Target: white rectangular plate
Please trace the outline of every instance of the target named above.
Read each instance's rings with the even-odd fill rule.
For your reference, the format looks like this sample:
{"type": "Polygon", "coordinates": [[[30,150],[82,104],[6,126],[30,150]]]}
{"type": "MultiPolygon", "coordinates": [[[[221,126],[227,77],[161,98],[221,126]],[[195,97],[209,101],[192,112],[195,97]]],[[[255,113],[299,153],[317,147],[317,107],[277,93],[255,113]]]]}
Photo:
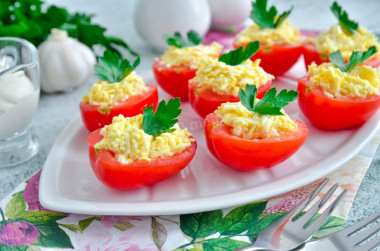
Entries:
{"type": "MultiPolygon", "coordinates": [[[[300,187],[325,176],[335,170],[359,152],[373,136],[379,128],[380,111],[362,126],[356,129],[329,132],[320,130],[311,125],[301,113],[296,102],[292,102],[285,110],[291,117],[304,122],[310,129],[309,137],[299,151],[288,160],[269,169],[250,172],[242,172],[234,170],[222,164],[211,155],[205,143],[203,121],[192,109],[188,103],[183,103],[182,107],[183,111],[180,117],[180,125],[187,128],[192,133],[198,144],[197,152],[192,162],[186,168],[176,175],[164,181],[151,186],[129,191],[116,191],[105,186],[97,179],[92,171],[88,158],[87,131],[83,126],[79,114],[70,122],[57,139],[47,159],[42,171],[39,190],[40,203],[47,209],[63,212],[86,214],[107,215],[152,215],[181,214],[205,211],[235,206],[264,199],[284,193],[300,187]]],[[[293,70],[284,77],[277,78],[274,85],[280,89],[285,88],[296,89],[295,76],[299,77],[306,73],[300,65],[300,60],[295,68],[300,70],[293,70]]],[[[152,73],[142,74],[146,82],[154,82],[152,73]]],[[[160,92],[160,98],[167,98],[167,94],[160,92]]]]}

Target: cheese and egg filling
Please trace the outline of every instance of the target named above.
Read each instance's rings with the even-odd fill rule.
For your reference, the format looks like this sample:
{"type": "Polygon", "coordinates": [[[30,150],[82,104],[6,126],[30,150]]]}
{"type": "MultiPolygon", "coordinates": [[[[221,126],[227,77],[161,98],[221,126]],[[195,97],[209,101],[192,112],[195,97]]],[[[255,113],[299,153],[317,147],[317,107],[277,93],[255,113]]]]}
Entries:
{"type": "Polygon", "coordinates": [[[120,82],[112,83],[102,80],[98,80],[87,93],[83,98],[82,103],[89,103],[93,105],[98,105],[102,108],[108,107],[112,105],[116,105],[126,100],[131,96],[135,95],[142,94],[148,91],[149,89],[144,83],[142,78],[134,72],[132,72],[120,82]]]}
{"type": "Polygon", "coordinates": [[[323,55],[327,58],[329,54],[334,52],[340,50],[343,57],[346,61],[348,61],[353,51],[366,51],[370,47],[375,45],[379,51],[380,47],[377,37],[373,35],[370,31],[363,27],[358,28],[356,32],[352,35],[348,35],[344,32],[338,23],[330,28],[327,32],[322,32],[314,41],[314,43],[318,52],[323,55]]]}
{"type": "Polygon", "coordinates": [[[299,30],[291,25],[287,20],[278,27],[274,29],[267,28],[261,29],[257,24],[253,24],[244,29],[237,37],[237,44],[244,45],[250,42],[258,40],[262,44],[266,45],[283,44],[296,44],[301,42],[301,38],[299,30]]]}
{"type": "MultiPolygon", "coordinates": [[[[239,102],[232,103],[229,102],[221,104],[215,112],[215,114],[221,118],[221,122],[233,128],[232,132],[234,135],[244,139],[265,139],[282,135],[287,133],[297,131],[297,124],[290,119],[283,111],[284,115],[265,115],[249,111],[239,102]]],[[[260,100],[256,99],[256,103],[260,100]]]]}
{"type": "Polygon", "coordinates": [[[173,132],[167,133],[163,133],[155,137],[145,133],[142,128],[143,120],[143,116],[142,114],[132,117],[126,118],[122,115],[115,116],[113,119],[112,124],[104,126],[99,133],[105,137],[94,146],[96,150],[104,149],[112,151],[119,162],[123,164],[128,164],[134,161],[141,160],[149,161],[153,158],[168,156],[172,156],[177,153],[181,152],[190,146],[194,140],[186,129],[180,129],[177,123],[173,128],[177,129],[173,132]]]}
{"type": "Polygon", "coordinates": [[[270,80],[274,79],[274,76],[267,73],[259,66],[260,60],[259,58],[253,62],[249,59],[240,64],[235,66],[231,66],[219,61],[208,59],[199,60],[196,76],[188,82],[197,84],[200,89],[208,89],[220,95],[232,95],[237,96],[240,88],[245,89],[246,84],[255,85],[259,88],[260,86],[266,84],[270,80]]]}
{"type": "Polygon", "coordinates": [[[180,48],[173,46],[169,46],[168,50],[162,55],[161,59],[161,63],[165,64],[167,67],[176,66],[188,66],[193,69],[196,69],[198,61],[203,58],[215,59],[219,58],[223,46],[215,42],[211,43],[213,44],[207,45],[200,45],[188,47],[180,48]]]}
{"type": "Polygon", "coordinates": [[[324,63],[319,66],[317,66],[314,62],[309,66],[308,73],[310,80],[310,87],[319,87],[323,90],[324,94],[330,97],[343,98],[341,97],[352,98],[364,98],[368,96],[380,94],[380,73],[375,69],[368,66],[357,66],[348,72],[343,72],[337,67],[331,63],[324,63]]]}

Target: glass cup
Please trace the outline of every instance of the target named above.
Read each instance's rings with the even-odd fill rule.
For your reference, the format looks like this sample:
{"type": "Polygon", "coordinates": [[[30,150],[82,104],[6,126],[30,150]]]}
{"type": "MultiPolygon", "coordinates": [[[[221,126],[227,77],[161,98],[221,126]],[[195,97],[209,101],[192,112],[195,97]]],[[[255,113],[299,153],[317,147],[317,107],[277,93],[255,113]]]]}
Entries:
{"type": "Polygon", "coordinates": [[[38,56],[37,50],[32,44],[25,40],[17,38],[0,38],[0,167],[7,167],[19,164],[30,159],[38,152],[39,146],[38,140],[28,132],[28,128],[31,123],[36,111],[38,103],[40,90],[38,56]]]}

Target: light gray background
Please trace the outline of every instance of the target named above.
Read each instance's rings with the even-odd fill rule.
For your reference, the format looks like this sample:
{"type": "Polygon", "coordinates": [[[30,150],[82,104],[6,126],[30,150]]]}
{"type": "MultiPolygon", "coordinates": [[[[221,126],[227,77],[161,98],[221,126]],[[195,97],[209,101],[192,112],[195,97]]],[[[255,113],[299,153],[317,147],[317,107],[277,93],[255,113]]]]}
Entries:
{"type": "MultiPolygon", "coordinates": [[[[30,129],[39,139],[41,146],[38,155],[29,162],[12,168],[0,169],[0,200],[8,194],[18,185],[41,168],[56,138],[66,125],[79,111],[79,103],[91,83],[69,93],[48,95],[42,93],[38,110],[30,129]]],[[[93,20],[108,29],[107,34],[121,37],[135,50],[141,55],[141,63],[137,71],[141,73],[151,69],[151,62],[157,56],[145,42],[138,36],[133,24],[133,10],[136,0],[45,0],[49,3],[65,7],[70,11],[77,11],[96,14],[93,20]]],[[[295,8],[290,18],[293,25],[301,29],[318,30],[325,30],[337,21],[329,11],[332,1],[322,0],[278,0],[269,2],[276,5],[282,11],[288,9],[292,4],[295,8]]],[[[380,159],[373,161],[369,170],[361,185],[348,219],[348,225],[380,209],[380,159]]],[[[380,33],[379,20],[380,1],[374,0],[346,0],[340,1],[353,19],[374,32],[380,33]]],[[[380,153],[378,148],[377,156],[380,153]]]]}

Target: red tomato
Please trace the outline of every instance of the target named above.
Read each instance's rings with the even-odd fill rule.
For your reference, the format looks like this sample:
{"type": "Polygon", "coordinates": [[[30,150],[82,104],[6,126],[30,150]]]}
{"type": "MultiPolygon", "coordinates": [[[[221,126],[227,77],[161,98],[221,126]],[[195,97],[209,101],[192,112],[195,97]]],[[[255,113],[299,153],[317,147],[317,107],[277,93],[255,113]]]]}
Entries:
{"type": "Polygon", "coordinates": [[[121,114],[127,117],[131,117],[143,113],[143,110],[153,104],[155,110],[157,106],[158,100],[158,96],[157,87],[151,84],[147,84],[149,91],[143,94],[136,95],[130,96],[127,100],[120,104],[111,106],[110,111],[99,112],[99,106],[81,102],[80,104],[80,108],[83,122],[86,128],[91,132],[95,130],[104,126],[112,123],[112,118],[121,114]]]}
{"type": "Polygon", "coordinates": [[[168,67],[163,64],[161,64],[161,60],[153,60],[153,71],[157,82],[166,92],[175,97],[180,97],[181,101],[188,100],[188,81],[193,78],[194,78],[196,73],[197,69],[193,69],[187,66],[174,66],[168,67]]]}
{"type": "MultiPolygon", "coordinates": [[[[314,62],[318,65],[319,65],[326,62],[330,62],[328,58],[328,55],[321,55],[316,49],[315,45],[310,43],[306,43],[303,47],[304,60],[306,69],[308,69],[308,66],[313,62],[314,62]]],[[[380,56],[373,56],[365,61],[360,65],[366,65],[370,66],[374,68],[378,67],[380,64],[380,56]]]]}
{"type": "MultiPolygon", "coordinates": [[[[197,84],[189,84],[189,100],[192,106],[197,113],[204,118],[208,114],[214,112],[222,103],[229,102],[237,102],[240,100],[238,96],[230,95],[221,95],[214,92],[210,90],[205,89],[201,90],[197,84]]],[[[271,80],[266,83],[258,88],[257,98],[261,98],[264,96],[265,92],[269,90],[271,86],[271,80]]]]}
{"type": "Polygon", "coordinates": [[[196,151],[197,145],[195,141],[190,144],[192,145],[181,152],[171,156],[154,158],[150,161],[137,160],[129,164],[122,164],[115,158],[114,153],[108,150],[102,149],[97,154],[94,148],[95,144],[104,138],[100,133],[101,128],[89,134],[88,139],[90,164],[96,176],[101,182],[107,186],[115,189],[128,190],[138,188],[144,186],[151,185],[166,179],[175,174],[187,166],[194,156],[196,151]]]}
{"type": "Polygon", "coordinates": [[[298,102],[299,106],[304,114],[316,127],[329,130],[338,130],[351,128],[362,124],[374,114],[380,106],[380,95],[376,95],[364,98],[351,99],[349,98],[333,98],[326,96],[320,88],[310,88],[309,86],[310,82],[308,77],[299,78],[298,85],[299,97],[298,102]]]}
{"type": "MultiPolygon", "coordinates": [[[[275,76],[278,76],[286,72],[297,62],[303,51],[303,44],[289,45],[284,44],[282,45],[277,45],[267,46],[263,44],[260,44],[260,48],[251,58],[252,62],[260,58],[261,60],[260,65],[266,72],[271,74],[275,76]]],[[[235,49],[241,46],[235,43],[234,46],[235,49]]],[[[244,48],[246,45],[243,45],[244,48]]]]}
{"type": "Polygon", "coordinates": [[[274,137],[267,139],[255,139],[249,140],[238,137],[232,134],[232,128],[222,123],[220,119],[214,113],[210,113],[205,120],[206,125],[205,128],[207,145],[216,158],[226,165],[235,169],[245,171],[251,171],[271,167],[284,161],[296,152],[302,145],[306,139],[308,134],[308,128],[300,121],[294,120],[297,125],[297,131],[276,137],[274,137]]]}

